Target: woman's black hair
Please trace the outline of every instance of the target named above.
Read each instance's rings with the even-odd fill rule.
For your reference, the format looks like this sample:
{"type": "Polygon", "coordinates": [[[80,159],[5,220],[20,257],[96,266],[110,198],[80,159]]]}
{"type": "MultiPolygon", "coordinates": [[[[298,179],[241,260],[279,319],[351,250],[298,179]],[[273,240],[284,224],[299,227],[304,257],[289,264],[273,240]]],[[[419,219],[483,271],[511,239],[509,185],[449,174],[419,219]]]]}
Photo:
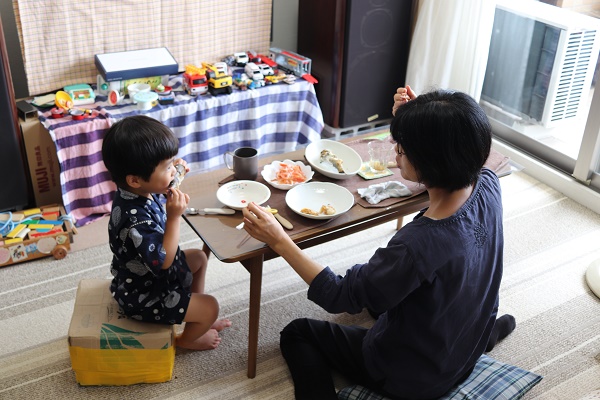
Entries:
{"type": "Polygon", "coordinates": [[[486,114],[473,98],[464,93],[444,90],[436,90],[419,96],[398,108],[390,128],[393,139],[398,143],[408,160],[414,167],[420,182],[430,187],[440,188],[452,191],[464,188],[476,182],[482,167],[489,156],[491,145],[491,127],[486,114]]]}
{"type": "Polygon", "coordinates": [[[113,180],[117,185],[122,186],[126,184],[125,178],[129,175],[139,176],[147,182],[159,163],[175,156],[178,151],[178,139],[169,128],[157,120],[143,115],[137,115],[122,119],[111,126],[103,139],[102,150],[103,161],[113,180]]]}

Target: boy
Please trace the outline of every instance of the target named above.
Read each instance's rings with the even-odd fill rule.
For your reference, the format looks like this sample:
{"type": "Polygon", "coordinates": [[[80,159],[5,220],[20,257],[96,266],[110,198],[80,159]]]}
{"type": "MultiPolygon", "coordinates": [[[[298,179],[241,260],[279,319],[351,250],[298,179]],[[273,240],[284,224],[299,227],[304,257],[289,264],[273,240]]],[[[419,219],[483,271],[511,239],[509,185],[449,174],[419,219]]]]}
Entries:
{"type": "Polygon", "coordinates": [[[196,350],[216,349],[221,340],[218,333],[232,324],[228,319],[217,320],[219,309],[217,299],[204,293],[207,256],[199,249],[181,250],[178,245],[180,232],[180,218],[189,203],[189,196],[171,185],[176,173],[175,164],[182,164],[188,170],[184,160],[174,158],[178,151],[178,140],[170,129],[157,120],[141,115],[124,118],[111,126],[104,139],[102,149],[103,160],[118,188],[114,198],[108,227],[110,247],[113,253],[111,272],[113,276],[111,291],[124,313],[131,318],[143,321],[167,324],[177,324],[186,323],[183,331],[176,341],[178,347],[196,350]],[[159,193],[166,195],[166,205],[162,205],[158,197],[159,193]]]}

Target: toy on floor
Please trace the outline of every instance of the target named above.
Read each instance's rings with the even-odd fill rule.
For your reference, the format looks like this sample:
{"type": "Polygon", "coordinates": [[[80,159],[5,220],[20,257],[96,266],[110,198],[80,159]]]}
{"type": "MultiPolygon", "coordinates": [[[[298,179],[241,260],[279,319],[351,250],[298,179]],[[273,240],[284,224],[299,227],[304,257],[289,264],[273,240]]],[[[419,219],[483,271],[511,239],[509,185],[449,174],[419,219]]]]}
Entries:
{"type": "Polygon", "coordinates": [[[0,213],[0,233],[2,237],[0,241],[0,266],[5,266],[52,255],[56,260],[65,258],[73,240],[71,236],[77,232],[72,221],[62,206],[50,205],[45,207],[29,209],[21,211],[0,213]]]}

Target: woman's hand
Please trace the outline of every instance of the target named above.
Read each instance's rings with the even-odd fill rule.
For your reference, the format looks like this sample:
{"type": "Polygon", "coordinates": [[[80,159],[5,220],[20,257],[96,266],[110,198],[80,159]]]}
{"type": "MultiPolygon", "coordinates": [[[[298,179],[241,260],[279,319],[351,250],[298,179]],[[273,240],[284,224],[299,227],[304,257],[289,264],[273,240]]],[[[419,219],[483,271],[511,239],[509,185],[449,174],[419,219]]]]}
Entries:
{"type": "Polygon", "coordinates": [[[310,258],[295,244],[272,214],[253,202],[241,210],[244,216],[244,229],[254,238],[267,244],[271,249],[284,258],[305,282],[310,285],[315,277],[325,268],[310,258]]]}
{"type": "Polygon", "coordinates": [[[414,99],[417,97],[408,84],[406,87],[402,87],[398,88],[396,93],[394,95],[394,103],[392,113],[394,116],[398,108],[409,101],[414,99]]]}
{"type": "Polygon", "coordinates": [[[169,218],[177,218],[182,215],[185,211],[188,205],[189,201],[189,195],[176,188],[170,188],[168,192],[166,197],[167,201],[165,206],[168,219],[169,218]]]}
{"type": "Polygon", "coordinates": [[[281,225],[275,218],[272,213],[265,211],[264,209],[253,202],[251,202],[248,207],[241,209],[244,216],[244,229],[254,238],[265,243],[273,248],[277,244],[289,238],[281,225]]]}

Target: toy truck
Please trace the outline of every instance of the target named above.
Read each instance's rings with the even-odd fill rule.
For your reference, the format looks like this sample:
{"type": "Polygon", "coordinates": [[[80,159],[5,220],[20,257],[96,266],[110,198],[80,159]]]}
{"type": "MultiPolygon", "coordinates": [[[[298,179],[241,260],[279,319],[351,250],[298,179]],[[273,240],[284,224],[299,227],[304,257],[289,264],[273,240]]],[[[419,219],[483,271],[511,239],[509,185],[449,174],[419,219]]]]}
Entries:
{"type": "Polygon", "coordinates": [[[206,71],[206,76],[208,80],[208,89],[210,93],[214,96],[221,94],[231,94],[233,90],[232,85],[233,81],[231,76],[221,70],[214,65],[207,63],[203,62],[202,64],[206,71]]]}
{"type": "Polygon", "coordinates": [[[190,64],[185,66],[185,71],[183,75],[183,86],[186,91],[190,96],[194,96],[203,95],[207,93],[209,89],[207,80],[206,76],[206,72],[204,68],[200,68],[190,64]]]}
{"type": "Polygon", "coordinates": [[[262,64],[263,63],[266,64],[272,68],[276,68],[277,67],[277,63],[269,57],[266,56],[262,54],[257,54],[256,57],[260,59],[262,64]]]}
{"type": "Polygon", "coordinates": [[[279,68],[289,73],[302,78],[309,82],[314,84],[319,82],[311,75],[311,69],[312,59],[305,57],[293,52],[273,47],[270,50],[270,58],[276,62],[279,68]]]}
{"type": "Polygon", "coordinates": [[[237,52],[233,54],[233,55],[235,66],[241,67],[245,66],[248,61],[249,63],[249,58],[246,52],[237,52]]]}

